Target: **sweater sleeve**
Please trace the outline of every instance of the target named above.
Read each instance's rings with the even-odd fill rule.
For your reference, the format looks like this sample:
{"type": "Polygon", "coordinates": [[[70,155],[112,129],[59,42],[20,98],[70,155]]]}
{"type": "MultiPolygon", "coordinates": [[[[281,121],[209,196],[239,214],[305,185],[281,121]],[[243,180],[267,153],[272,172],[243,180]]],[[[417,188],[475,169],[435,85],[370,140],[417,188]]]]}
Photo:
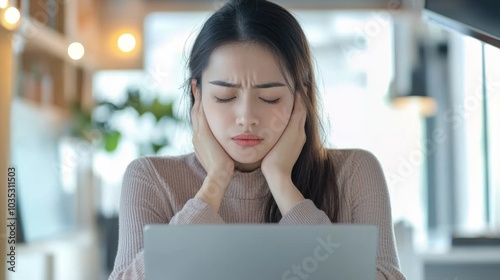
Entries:
{"type": "Polygon", "coordinates": [[[170,224],[223,224],[224,222],[220,215],[211,208],[209,204],[200,199],[196,198],[192,198],[186,202],[182,210],[175,214],[173,218],[171,219],[170,224]]]}
{"type": "Polygon", "coordinates": [[[377,269],[377,280],[404,280],[405,276],[401,272],[399,268],[399,262],[395,245],[395,239],[393,230],[390,200],[387,184],[380,164],[376,157],[369,152],[362,150],[357,150],[354,155],[353,172],[348,182],[348,190],[350,199],[352,219],[353,223],[368,224],[375,224],[378,228],[377,269]]]}
{"type": "Polygon", "coordinates": [[[328,224],[332,222],[328,217],[324,211],[318,209],[315,205],[311,199],[305,199],[291,208],[282,218],[279,222],[279,224],[288,225],[307,225],[328,224]]]}
{"type": "Polygon", "coordinates": [[[160,193],[158,189],[159,185],[152,172],[147,168],[150,164],[148,158],[143,158],[132,161],[127,168],[124,175],[120,199],[118,249],[113,270],[108,280],[145,279],[144,258],[144,250],[143,229],[146,224],[190,224],[213,223],[223,223],[222,219],[208,204],[201,200],[193,198],[187,201],[181,210],[174,215],[169,222],[169,217],[164,209],[168,209],[168,202],[160,193]]]}
{"type": "MultiPolygon", "coordinates": [[[[379,232],[377,255],[377,280],[404,280],[405,278],[399,269],[399,262],[396,251],[392,222],[392,217],[388,190],[383,172],[379,162],[374,155],[366,151],[360,150],[356,150],[354,157],[353,170],[347,185],[351,207],[352,211],[351,216],[352,223],[367,224],[373,224],[378,226],[379,232]]],[[[325,212],[318,209],[311,200],[306,199],[296,205],[282,217],[279,224],[299,224],[303,225],[312,224],[329,224],[331,222],[325,212]]]]}
{"type": "Polygon", "coordinates": [[[137,159],[130,163],[126,170],[124,175],[120,198],[119,217],[119,226],[118,249],[113,270],[109,278],[110,280],[127,279],[145,279],[144,265],[143,244],[143,229],[146,224],[157,224],[165,222],[166,215],[160,211],[161,207],[164,203],[160,198],[157,187],[145,166],[146,159],[137,159]]]}

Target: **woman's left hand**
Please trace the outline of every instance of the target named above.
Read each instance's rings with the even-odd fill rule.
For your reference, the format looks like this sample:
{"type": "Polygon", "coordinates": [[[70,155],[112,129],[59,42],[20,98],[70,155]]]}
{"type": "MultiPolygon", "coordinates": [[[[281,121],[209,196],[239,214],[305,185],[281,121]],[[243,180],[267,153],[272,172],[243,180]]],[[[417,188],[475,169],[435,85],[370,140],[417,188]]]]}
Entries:
{"type": "Polygon", "coordinates": [[[294,107],[287,126],[278,141],[264,158],[261,164],[261,169],[263,174],[268,180],[271,178],[291,178],[292,170],[299,156],[306,141],[305,127],[306,115],[306,110],[301,97],[299,93],[295,94],[294,107]]]}

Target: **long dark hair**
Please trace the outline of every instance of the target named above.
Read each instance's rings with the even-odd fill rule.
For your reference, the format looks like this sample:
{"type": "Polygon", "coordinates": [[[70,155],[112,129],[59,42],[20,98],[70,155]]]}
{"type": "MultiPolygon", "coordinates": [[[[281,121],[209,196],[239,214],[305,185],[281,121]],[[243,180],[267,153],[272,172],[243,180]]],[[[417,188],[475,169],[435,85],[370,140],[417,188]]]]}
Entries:
{"type": "MultiPolygon", "coordinates": [[[[201,78],[203,70],[207,67],[210,56],[215,49],[225,44],[237,42],[250,42],[259,44],[270,50],[279,62],[282,75],[285,68],[290,75],[294,85],[287,85],[291,89],[296,89],[294,94],[300,94],[307,108],[307,116],[305,126],[307,140],[292,171],[292,180],[304,197],[312,200],[317,207],[325,212],[333,222],[338,222],[339,200],[339,192],[334,170],[332,155],[324,148],[320,138],[320,128],[324,131],[319,119],[317,107],[316,92],[316,86],[310,50],[305,34],[296,19],[287,10],[276,4],[262,0],[235,0],[227,3],[208,18],[194,42],[188,61],[189,77],[186,82],[190,101],[190,109],[194,103],[194,99],[191,81],[196,80],[197,85],[201,90],[201,78]]],[[[272,195],[265,210],[265,222],[278,222],[282,216],[272,195]]]]}

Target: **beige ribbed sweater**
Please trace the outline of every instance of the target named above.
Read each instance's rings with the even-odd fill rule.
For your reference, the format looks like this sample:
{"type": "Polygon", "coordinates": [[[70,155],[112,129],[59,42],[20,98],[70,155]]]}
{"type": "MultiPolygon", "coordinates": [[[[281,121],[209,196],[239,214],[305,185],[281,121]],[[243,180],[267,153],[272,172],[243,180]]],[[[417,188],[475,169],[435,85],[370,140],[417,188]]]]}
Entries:
{"type": "MultiPolygon", "coordinates": [[[[143,228],[147,224],[190,224],[209,223],[213,224],[228,223],[262,223],[264,219],[263,209],[271,193],[260,168],[250,172],[242,172],[235,170],[218,213],[201,200],[193,198],[201,186],[206,176],[206,172],[193,153],[175,157],[144,157],[131,162],[125,173],[121,194],[119,220],[119,245],[114,267],[109,279],[144,279],[143,228]]],[[[339,223],[376,224],[379,229],[379,240],[377,256],[377,279],[405,279],[399,269],[398,259],[395,247],[388,190],[379,161],[371,153],[361,150],[343,150],[337,149],[328,151],[334,154],[334,165],[340,192],[340,204],[339,223]]],[[[331,222],[325,213],[317,208],[311,200],[306,199],[295,206],[280,220],[279,224],[327,224],[331,222]]]]}

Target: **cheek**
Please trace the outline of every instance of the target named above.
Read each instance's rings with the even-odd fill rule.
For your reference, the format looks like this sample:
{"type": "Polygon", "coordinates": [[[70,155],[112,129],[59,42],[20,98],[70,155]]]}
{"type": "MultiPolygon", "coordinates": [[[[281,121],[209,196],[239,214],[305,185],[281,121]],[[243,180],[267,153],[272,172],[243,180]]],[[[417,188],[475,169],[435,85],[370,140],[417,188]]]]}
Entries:
{"type": "Polygon", "coordinates": [[[271,110],[270,109],[269,113],[267,117],[268,121],[268,127],[269,131],[273,134],[273,138],[279,138],[286,128],[288,124],[290,116],[291,106],[285,105],[281,106],[277,106],[271,110]]]}
{"type": "Polygon", "coordinates": [[[230,118],[229,113],[228,111],[220,110],[220,108],[215,108],[218,106],[206,106],[205,108],[204,106],[207,122],[214,135],[214,136],[218,137],[219,136],[226,131],[227,131],[228,121],[230,118]]]}

